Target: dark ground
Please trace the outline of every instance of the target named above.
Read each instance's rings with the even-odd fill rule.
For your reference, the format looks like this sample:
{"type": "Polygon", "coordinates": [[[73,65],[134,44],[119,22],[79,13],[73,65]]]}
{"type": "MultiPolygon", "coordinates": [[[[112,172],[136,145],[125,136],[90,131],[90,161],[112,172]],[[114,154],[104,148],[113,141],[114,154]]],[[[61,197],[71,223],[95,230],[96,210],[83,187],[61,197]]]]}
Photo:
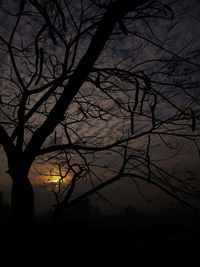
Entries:
{"type": "Polygon", "coordinates": [[[70,210],[67,211],[58,225],[51,226],[46,222],[51,214],[44,214],[37,218],[37,225],[35,230],[28,233],[17,232],[14,236],[10,230],[9,220],[5,219],[8,214],[8,206],[1,210],[1,246],[7,246],[9,250],[12,247],[18,247],[19,244],[22,244],[22,248],[27,248],[31,246],[41,250],[46,249],[49,251],[56,251],[54,250],[66,251],[69,249],[82,250],[101,249],[99,250],[114,249],[130,249],[136,254],[139,252],[163,253],[167,254],[174,253],[194,253],[198,254],[200,251],[200,219],[199,215],[193,216],[193,220],[179,220],[162,216],[150,215],[140,213],[130,206],[125,208],[122,214],[102,216],[97,208],[91,206],[88,200],[70,210]]]}

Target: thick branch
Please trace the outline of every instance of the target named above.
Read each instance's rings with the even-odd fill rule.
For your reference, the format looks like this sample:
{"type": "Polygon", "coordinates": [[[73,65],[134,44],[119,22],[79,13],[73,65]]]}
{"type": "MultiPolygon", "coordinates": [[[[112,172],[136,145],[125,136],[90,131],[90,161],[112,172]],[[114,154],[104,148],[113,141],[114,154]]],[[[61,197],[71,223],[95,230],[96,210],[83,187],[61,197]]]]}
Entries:
{"type": "Polygon", "coordinates": [[[117,141],[112,143],[105,146],[83,146],[70,143],[71,144],[66,144],[56,145],[38,150],[36,153],[36,156],[38,156],[54,152],[59,151],[70,149],[80,150],[91,151],[102,151],[110,149],[123,144],[124,143],[131,141],[151,133],[155,133],[151,130],[154,130],[152,129],[145,131],[133,136],[128,137],[121,140],[117,140],[117,141]]]}
{"type": "MultiPolygon", "coordinates": [[[[147,181],[148,178],[135,174],[125,173],[119,173],[119,174],[100,184],[90,190],[89,190],[78,197],[72,200],[66,204],[67,203],[62,202],[58,205],[53,217],[53,221],[55,222],[59,219],[62,214],[64,210],[76,204],[95,193],[111,184],[112,184],[117,181],[123,177],[131,177],[142,180],[147,181]]],[[[183,205],[190,208],[191,209],[197,211],[199,211],[199,209],[194,206],[190,204],[186,201],[170,191],[161,185],[153,181],[150,181],[150,183],[156,187],[157,187],[168,195],[170,196],[181,203],[183,205]]]]}
{"type": "Polygon", "coordinates": [[[15,146],[14,145],[11,141],[10,138],[4,128],[0,125],[0,143],[3,147],[9,159],[12,155],[13,156],[15,150],[15,146]]]}
{"type": "Polygon", "coordinates": [[[60,98],[57,102],[44,123],[37,129],[29,143],[26,149],[26,151],[33,155],[34,158],[45,140],[53,131],[58,124],[63,120],[63,116],[70,104],[75,95],[77,94],[82,85],[85,81],[93,66],[98,58],[111,34],[114,28],[115,24],[120,18],[124,17],[126,13],[132,10],[138,6],[147,2],[147,0],[135,1],[134,2],[126,0],[119,0],[109,6],[110,7],[107,12],[103,17],[98,27],[96,32],[93,37],[87,51],[80,61],[73,75],[66,86],[60,98]]]}

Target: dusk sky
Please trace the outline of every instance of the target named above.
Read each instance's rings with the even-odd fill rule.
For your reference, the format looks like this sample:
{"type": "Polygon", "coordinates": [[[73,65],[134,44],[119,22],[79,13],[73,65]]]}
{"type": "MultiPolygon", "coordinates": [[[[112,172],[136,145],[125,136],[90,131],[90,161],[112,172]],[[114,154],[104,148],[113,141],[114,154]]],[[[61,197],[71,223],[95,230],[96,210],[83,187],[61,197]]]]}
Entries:
{"type": "MultiPolygon", "coordinates": [[[[122,178],[99,191],[104,198],[95,193],[91,197],[92,202],[106,213],[117,213],[122,211],[125,206],[131,205],[138,211],[159,214],[167,213],[171,208],[170,202],[178,208],[177,202],[164,191],[168,190],[177,198],[182,197],[196,207],[199,200],[188,198],[199,188],[200,158],[200,94],[199,89],[200,47],[200,1],[176,1],[164,0],[154,6],[147,6],[145,13],[138,7],[116,23],[100,54],[64,113],[63,117],[42,143],[38,151],[34,150],[35,133],[40,131],[48,120],[48,115],[54,108],[69,85],[81,62],[90,47],[96,31],[106,9],[101,7],[103,3],[108,5],[111,1],[54,1],[61,4],[62,10],[51,1],[27,1],[17,23],[20,1],[1,1],[0,30],[0,86],[0,123],[10,137],[14,136],[12,142],[20,145],[20,133],[14,130],[20,127],[20,106],[27,90],[29,95],[26,99],[24,115],[24,138],[21,144],[22,152],[34,151],[34,160],[29,171],[29,178],[34,189],[36,214],[49,210],[57,202],[54,193],[59,187],[59,180],[63,174],[62,190],[69,186],[77,172],[80,176],[70,199],[72,200],[118,174],[123,170],[122,178]],[[43,102],[43,98],[65,74],[62,82],[43,102]],[[51,28],[45,19],[45,9],[55,26],[51,28]],[[56,146],[65,145],[69,147],[73,143],[73,147],[69,149],[53,150],[56,146]],[[187,193],[173,191],[173,186],[188,190],[187,193]],[[52,148],[51,153],[45,153],[49,148],[52,148]],[[63,75],[65,67],[68,71],[63,75]],[[65,52],[69,48],[69,55],[65,52]],[[95,149],[102,147],[106,149],[95,149]],[[41,102],[40,106],[36,107],[41,102]]],[[[7,173],[8,167],[5,151],[1,145],[0,189],[4,194],[4,200],[10,204],[12,181],[7,173]]]]}

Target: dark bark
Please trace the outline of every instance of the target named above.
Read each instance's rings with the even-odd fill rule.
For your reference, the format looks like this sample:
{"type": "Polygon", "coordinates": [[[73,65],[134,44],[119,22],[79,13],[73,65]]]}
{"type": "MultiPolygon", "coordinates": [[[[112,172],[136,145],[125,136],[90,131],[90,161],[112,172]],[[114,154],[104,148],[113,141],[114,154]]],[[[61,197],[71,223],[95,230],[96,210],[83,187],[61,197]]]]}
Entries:
{"type": "Polygon", "coordinates": [[[30,181],[28,177],[29,170],[32,163],[28,159],[29,157],[22,152],[14,152],[12,158],[8,158],[9,169],[9,173],[12,179],[13,185],[12,183],[11,200],[11,216],[13,227],[15,230],[19,229],[23,230],[32,229],[34,225],[35,221],[34,200],[34,195],[33,188],[30,181]]]}
{"type": "Polygon", "coordinates": [[[15,230],[21,229],[31,229],[34,225],[35,216],[34,207],[34,194],[32,186],[28,178],[29,169],[32,163],[28,155],[18,150],[17,149],[10,139],[8,135],[2,126],[0,126],[0,144],[2,144],[7,155],[9,169],[8,172],[10,174],[13,184],[12,183],[11,202],[11,215],[12,225],[15,230]]]}
{"type": "Polygon", "coordinates": [[[15,176],[13,180],[12,190],[11,197],[11,215],[13,227],[15,230],[20,229],[24,230],[29,229],[31,230],[34,226],[35,215],[34,206],[34,194],[32,186],[28,178],[22,176],[24,175],[22,173],[20,177],[15,176]]]}

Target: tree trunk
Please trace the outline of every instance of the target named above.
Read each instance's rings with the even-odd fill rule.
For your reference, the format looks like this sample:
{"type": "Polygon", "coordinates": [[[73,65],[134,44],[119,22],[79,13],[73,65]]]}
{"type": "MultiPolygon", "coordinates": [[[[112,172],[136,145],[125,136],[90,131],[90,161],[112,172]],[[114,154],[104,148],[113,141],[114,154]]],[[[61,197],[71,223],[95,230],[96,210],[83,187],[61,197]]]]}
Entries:
{"type": "Polygon", "coordinates": [[[15,174],[11,176],[13,181],[11,196],[11,216],[13,229],[16,231],[21,230],[33,230],[34,226],[35,219],[34,202],[34,194],[32,186],[27,176],[24,176],[23,172],[23,170],[21,174],[15,174]]]}

